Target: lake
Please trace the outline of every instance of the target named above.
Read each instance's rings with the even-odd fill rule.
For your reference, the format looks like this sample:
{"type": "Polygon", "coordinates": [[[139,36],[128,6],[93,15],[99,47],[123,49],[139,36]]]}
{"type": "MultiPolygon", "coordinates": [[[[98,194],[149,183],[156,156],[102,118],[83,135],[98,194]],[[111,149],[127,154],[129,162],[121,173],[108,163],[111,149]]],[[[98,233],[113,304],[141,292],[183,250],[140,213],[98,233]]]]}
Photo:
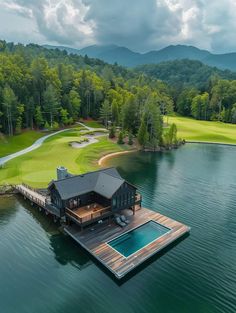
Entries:
{"type": "Polygon", "coordinates": [[[164,153],[135,153],[125,155],[109,160],[109,165],[117,166],[123,176],[138,187],[143,196],[143,205],[190,226],[192,231],[189,236],[143,266],[132,276],[121,283],[117,282],[92,260],[87,253],[69,238],[59,233],[54,222],[32,207],[20,197],[8,197],[0,198],[0,312],[7,313],[111,313],[190,313],[236,313],[236,147],[196,144],[188,144],[177,150],[164,153]]]}

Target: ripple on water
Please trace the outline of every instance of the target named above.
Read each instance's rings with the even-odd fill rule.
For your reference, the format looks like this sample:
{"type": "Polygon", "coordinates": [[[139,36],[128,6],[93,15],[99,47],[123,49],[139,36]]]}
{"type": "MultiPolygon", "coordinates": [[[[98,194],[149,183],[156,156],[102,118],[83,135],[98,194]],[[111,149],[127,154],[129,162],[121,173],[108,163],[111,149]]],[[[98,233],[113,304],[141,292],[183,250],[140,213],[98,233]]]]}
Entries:
{"type": "Polygon", "coordinates": [[[43,312],[50,313],[104,313],[108,312],[147,313],[197,313],[201,312],[214,313],[236,313],[236,307],[236,192],[236,177],[235,166],[236,148],[195,145],[187,145],[183,148],[164,154],[129,154],[109,161],[113,165],[118,166],[124,176],[139,188],[143,196],[143,205],[191,226],[191,235],[159,257],[148,263],[130,279],[118,285],[99,267],[94,263],[86,253],[70,239],[56,233],[56,227],[47,218],[22,202],[12,199],[4,202],[0,198],[0,254],[1,258],[0,283],[1,311],[9,313],[39,313],[43,312]]]}

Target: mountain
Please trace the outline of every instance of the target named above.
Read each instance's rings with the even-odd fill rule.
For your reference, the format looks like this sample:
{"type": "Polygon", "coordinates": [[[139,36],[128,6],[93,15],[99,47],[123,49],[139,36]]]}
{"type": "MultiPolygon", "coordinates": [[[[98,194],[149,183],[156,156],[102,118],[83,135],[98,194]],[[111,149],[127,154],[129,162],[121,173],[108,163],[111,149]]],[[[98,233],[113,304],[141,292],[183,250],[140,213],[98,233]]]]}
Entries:
{"type": "Polygon", "coordinates": [[[202,50],[192,46],[180,45],[171,45],[160,50],[156,51],[152,51],[145,53],[141,53],[135,52],[125,47],[121,47],[116,45],[94,45],[86,47],[82,49],[77,49],[60,46],[59,47],[46,45],[44,47],[51,49],[57,48],[60,50],[65,50],[69,53],[78,54],[84,56],[86,55],[93,58],[97,58],[112,64],[117,63],[124,66],[130,67],[134,67],[139,65],[150,64],[158,64],[162,62],[169,61],[186,59],[193,60],[197,60],[203,63],[208,65],[217,67],[221,69],[228,69],[236,71],[236,53],[220,54],[213,54],[206,50],[202,50]]]}

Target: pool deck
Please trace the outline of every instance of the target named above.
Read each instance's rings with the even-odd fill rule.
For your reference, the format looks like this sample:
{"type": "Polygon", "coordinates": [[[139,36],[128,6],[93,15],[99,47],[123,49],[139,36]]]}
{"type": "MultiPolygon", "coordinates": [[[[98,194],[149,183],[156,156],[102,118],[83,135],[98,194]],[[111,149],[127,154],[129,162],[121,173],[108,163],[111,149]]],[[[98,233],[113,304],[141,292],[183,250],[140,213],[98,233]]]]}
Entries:
{"type": "Polygon", "coordinates": [[[114,274],[116,278],[120,279],[133,270],[146,260],[166,247],[182,236],[190,231],[189,227],[181,223],[160,214],[149,209],[141,208],[135,212],[135,215],[130,215],[130,213],[127,209],[128,218],[130,222],[126,227],[122,228],[113,223],[104,222],[103,224],[97,224],[96,226],[85,229],[81,232],[76,225],[66,226],[64,227],[64,231],[76,241],[110,271],[114,274]],[[170,231],[139,250],[127,258],[111,247],[107,242],[123,234],[148,222],[149,221],[154,221],[171,229],[170,231]]]}

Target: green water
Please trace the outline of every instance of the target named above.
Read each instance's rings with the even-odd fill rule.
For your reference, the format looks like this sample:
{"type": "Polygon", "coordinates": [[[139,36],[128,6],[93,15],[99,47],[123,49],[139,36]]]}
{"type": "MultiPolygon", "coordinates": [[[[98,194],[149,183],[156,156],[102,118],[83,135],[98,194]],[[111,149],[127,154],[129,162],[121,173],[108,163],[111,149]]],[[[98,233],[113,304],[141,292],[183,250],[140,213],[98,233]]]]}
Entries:
{"type": "Polygon", "coordinates": [[[136,252],[150,243],[156,239],[162,236],[170,231],[170,229],[164,226],[153,221],[149,221],[149,222],[143,225],[116,238],[109,242],[109,245],[114,249],[124,256],[127,257],[136,252]]]}
{"type": "Polygon", "coordinates": [[[117,165],[125,177],[138,186],[143,195],[144,205],[191,226],[191,235],[161,256],[150,262],[132,277],[119,285],[97,265],[90,258],[86,253],[70,239],[59,234],[53,222],[18,198],[0,198],[0,313],[7,313],[117,313],[232,313],[236,313],[236,148],[212,145],[187,145],[179,150],[162,154],[147,154],[141,153],[125,155],[111,161],[112,165],[117,165]]]}

